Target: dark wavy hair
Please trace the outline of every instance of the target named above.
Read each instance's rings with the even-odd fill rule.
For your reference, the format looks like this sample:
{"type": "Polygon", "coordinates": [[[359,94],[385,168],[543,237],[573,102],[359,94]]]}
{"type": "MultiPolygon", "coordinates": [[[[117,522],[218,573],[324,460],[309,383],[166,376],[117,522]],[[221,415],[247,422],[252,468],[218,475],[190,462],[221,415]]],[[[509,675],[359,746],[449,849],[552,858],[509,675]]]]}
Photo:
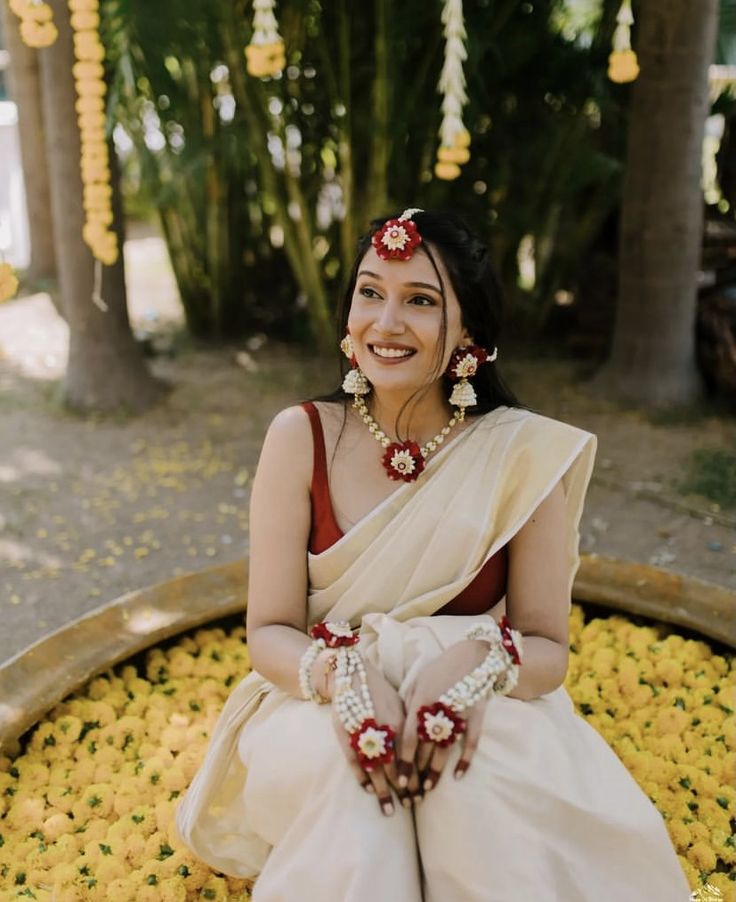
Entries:
{"type": "MultiPolygon", "coordinates": [[[[437,255],[442,260],[461,309],[462,323],[477,344],[491,352],[499,343],[503,297],[501,285],[491,263],[487,247],[458,214],[450,212],[426,210],[412,215],[423,241],[415,252],[425,253],[434,268],[443,297],[442,324],[436,353],[436,369],[432,376],[432,381],[440,375],[447,326],[446,305],[447,290],[437,262],[437,255]]],[[[467,416],[484,414],[500,406],[525,407],[503,381],[494,362],[488,362],[481,366],[472,381],[478,400],[478,405],[467,409],[467,416]]],[[[397,218],[401,213],[396,213],[371,222],[370,230],[359,239],[357,254],[338,308],[336,320],[336,339],[338,343],[344,337],[360,265],[371,244],[372,235],[390,219],[397,218]]],[[[318,401],[343,402],[353,397],[339,388],[330,394],[314,399],[318,401]]],[[[442,378],[448,398],[452,388],[452,382],[443,374],[442,378]]],[[[348,361],[340,354],[342,375],[347,371],[348,361]]],[[[409,398],[401,412],[412,402],[409,398]]]]}

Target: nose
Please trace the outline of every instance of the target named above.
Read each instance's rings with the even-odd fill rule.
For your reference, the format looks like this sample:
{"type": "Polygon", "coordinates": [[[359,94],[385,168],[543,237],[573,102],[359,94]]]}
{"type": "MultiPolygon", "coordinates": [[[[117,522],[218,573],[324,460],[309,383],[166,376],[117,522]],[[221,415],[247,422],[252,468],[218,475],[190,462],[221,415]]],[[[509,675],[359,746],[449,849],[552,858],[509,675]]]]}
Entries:
{"type": "Polygon", "coordinates": [[[404,325],[401,313],[402,308],[398,300],[394,300],[389,297],[381,307],[379,315],[375,323],[375,327],[382,335],[395,335],[404,332],[404,325]]]}

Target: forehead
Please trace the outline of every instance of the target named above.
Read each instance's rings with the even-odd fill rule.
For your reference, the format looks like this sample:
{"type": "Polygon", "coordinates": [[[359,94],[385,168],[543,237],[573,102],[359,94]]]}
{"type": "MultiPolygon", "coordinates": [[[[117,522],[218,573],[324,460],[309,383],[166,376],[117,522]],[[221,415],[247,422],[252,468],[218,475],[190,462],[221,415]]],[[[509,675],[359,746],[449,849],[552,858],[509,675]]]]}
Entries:
{"type": "Polygon", "coordinates": [[[373,273],[379,277],[382,281],[396,285],[414,282],[420,282],[433,287],[439,292],[444,288],[448,300],[454,295],[447,271],[438,252],[432,247],[433,257],[442,278],[441,285],[435,268],[425,252],[419,247],[409,260],[383,260],[376,252],[372,245],[362,259],[358,268],[358,273],[365,271],[373,273]]]}

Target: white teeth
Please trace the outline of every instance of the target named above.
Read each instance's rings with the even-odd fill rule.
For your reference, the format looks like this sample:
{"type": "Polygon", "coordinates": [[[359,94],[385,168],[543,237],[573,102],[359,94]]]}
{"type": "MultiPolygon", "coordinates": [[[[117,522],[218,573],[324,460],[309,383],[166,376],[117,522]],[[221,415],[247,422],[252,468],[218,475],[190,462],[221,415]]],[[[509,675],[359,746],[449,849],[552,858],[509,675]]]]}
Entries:
{"type": "Polygon", "coordinates": [[[380,348],[376,346],[373,346],[373,352],[379,356],[389,358],[397,358],[410,356],[413,352],[412,350],[405,350],[389,348],[380,348]]]}

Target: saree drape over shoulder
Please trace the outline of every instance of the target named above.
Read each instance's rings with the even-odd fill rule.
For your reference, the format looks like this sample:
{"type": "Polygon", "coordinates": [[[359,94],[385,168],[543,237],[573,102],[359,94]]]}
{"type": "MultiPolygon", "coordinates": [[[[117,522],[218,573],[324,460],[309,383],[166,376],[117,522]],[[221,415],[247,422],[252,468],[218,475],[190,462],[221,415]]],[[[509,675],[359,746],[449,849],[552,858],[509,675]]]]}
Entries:
{"type": "MultiPolygon", "coordinates": [[[[482,737],[467,775],[459,782],[446,775],[413,814],[399,807],[393,817],[383,818],[374,799],[359,788],[336,741],[328,707],[293,699],[254,672],[234,689],[222,711],[202,765],[177,810],[176,823],[181,839],[205,862],[228,875],[258,877],[254,898],[269,902],[280,900],[443,902],[585,902],[686,902],[690,893],[659,813],[597,732],[578,716],[564,687],[530,701],[494,696],[487,705],[482,737]]],[[[514,536],[560,480],[564,489],[566,545],[569,590],[578,566],[578,528],[595,453],[596,438],[583,430],[525,410],[501,407],[479,418],[432,457],[418,482],[404,484],[326,551],[309,557],[308,620],[345,619],[361,631],[361,649],[403,696],[420,668],[463,635],[469,624],[504,614],[505,599],[478,617],[435,614],[471,582],[485,562],[514,536]]]]}

